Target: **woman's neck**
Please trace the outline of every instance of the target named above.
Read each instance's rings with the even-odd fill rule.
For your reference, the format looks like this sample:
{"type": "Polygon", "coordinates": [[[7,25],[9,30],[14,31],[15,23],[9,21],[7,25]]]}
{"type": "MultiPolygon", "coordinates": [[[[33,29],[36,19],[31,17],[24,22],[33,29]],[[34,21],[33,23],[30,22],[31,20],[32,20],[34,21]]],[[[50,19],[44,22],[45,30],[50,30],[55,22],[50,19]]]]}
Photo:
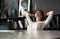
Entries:
{"type": "Polygon", "coordinates": [[[40,17],[36,17],[36,22],[40,21],[42,19],[40,17]]]}

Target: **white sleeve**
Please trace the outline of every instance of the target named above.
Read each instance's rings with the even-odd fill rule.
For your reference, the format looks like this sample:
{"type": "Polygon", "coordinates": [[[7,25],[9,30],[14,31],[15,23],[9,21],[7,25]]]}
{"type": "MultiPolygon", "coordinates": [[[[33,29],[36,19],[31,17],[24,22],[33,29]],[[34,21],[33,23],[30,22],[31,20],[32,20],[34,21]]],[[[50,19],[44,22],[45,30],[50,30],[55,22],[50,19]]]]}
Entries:
{"type": "Polygon", "coordinates": [[[45,25],[50,24],[48,23],[52,20],[53,16],[53,11],[48,12],[49,15],[45,21],[45,25]]]}
{"type": "Polygon", "coordinates": [[[29,24],[33,23],[32,22],[32,21],[29,16],[28,12],[26,12],[26,18],[29,24]]]}

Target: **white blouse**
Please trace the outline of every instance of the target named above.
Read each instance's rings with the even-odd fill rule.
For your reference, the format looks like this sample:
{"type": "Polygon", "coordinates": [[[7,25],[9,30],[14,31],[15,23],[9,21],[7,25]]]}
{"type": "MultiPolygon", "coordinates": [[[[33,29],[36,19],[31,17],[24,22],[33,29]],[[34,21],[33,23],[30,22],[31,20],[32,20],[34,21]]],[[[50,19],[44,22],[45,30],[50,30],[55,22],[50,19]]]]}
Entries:
{"type": "Polygon", "coordinates": [[[26,12],[27,14],[26,13],[26,18],[29,24],[27,27],[27,29],[28,31],[33,30],[41,30],[48,25],[51,20],[53,16],[53,11],[48,12],[49,15],[45,21],[33,22],[32,21],[29,16],[28,12],[26,12]]]}

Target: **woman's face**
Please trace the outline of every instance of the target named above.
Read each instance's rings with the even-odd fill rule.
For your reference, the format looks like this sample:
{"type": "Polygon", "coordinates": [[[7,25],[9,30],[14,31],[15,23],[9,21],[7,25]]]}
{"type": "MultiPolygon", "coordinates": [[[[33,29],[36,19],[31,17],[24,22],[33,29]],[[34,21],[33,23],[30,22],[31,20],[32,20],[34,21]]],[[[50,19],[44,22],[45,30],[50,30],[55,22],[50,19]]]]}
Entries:
{"type": "Polygon", "coordinates": [[[42,15],[40,11],[36,11],[35,13],[35,17],[42,17],[42,15]]]}

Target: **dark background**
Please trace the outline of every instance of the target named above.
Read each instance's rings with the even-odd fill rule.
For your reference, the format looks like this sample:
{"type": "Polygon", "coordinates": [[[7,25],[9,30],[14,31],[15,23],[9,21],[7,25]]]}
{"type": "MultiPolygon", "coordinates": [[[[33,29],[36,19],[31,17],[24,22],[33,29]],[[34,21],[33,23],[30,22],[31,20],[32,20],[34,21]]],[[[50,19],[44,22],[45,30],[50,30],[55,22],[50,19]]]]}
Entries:
{"type": "Polygon", "coordinates": [[[51,10],[55,11],[54,12],[54,14],[60,14],[60,0],[32,0],[32,8],[31,8],[34,12],[35,8],[35,2],[36,4],[36,9],[42,9],[45,13],[51,10]]]}
{"type": "Polygon", "coordinates": [[[4,9],[9,7],[16,8],[18,11],[18,0],[0,0],[0,8],[3,9],[4,7],[4,9]]]}

